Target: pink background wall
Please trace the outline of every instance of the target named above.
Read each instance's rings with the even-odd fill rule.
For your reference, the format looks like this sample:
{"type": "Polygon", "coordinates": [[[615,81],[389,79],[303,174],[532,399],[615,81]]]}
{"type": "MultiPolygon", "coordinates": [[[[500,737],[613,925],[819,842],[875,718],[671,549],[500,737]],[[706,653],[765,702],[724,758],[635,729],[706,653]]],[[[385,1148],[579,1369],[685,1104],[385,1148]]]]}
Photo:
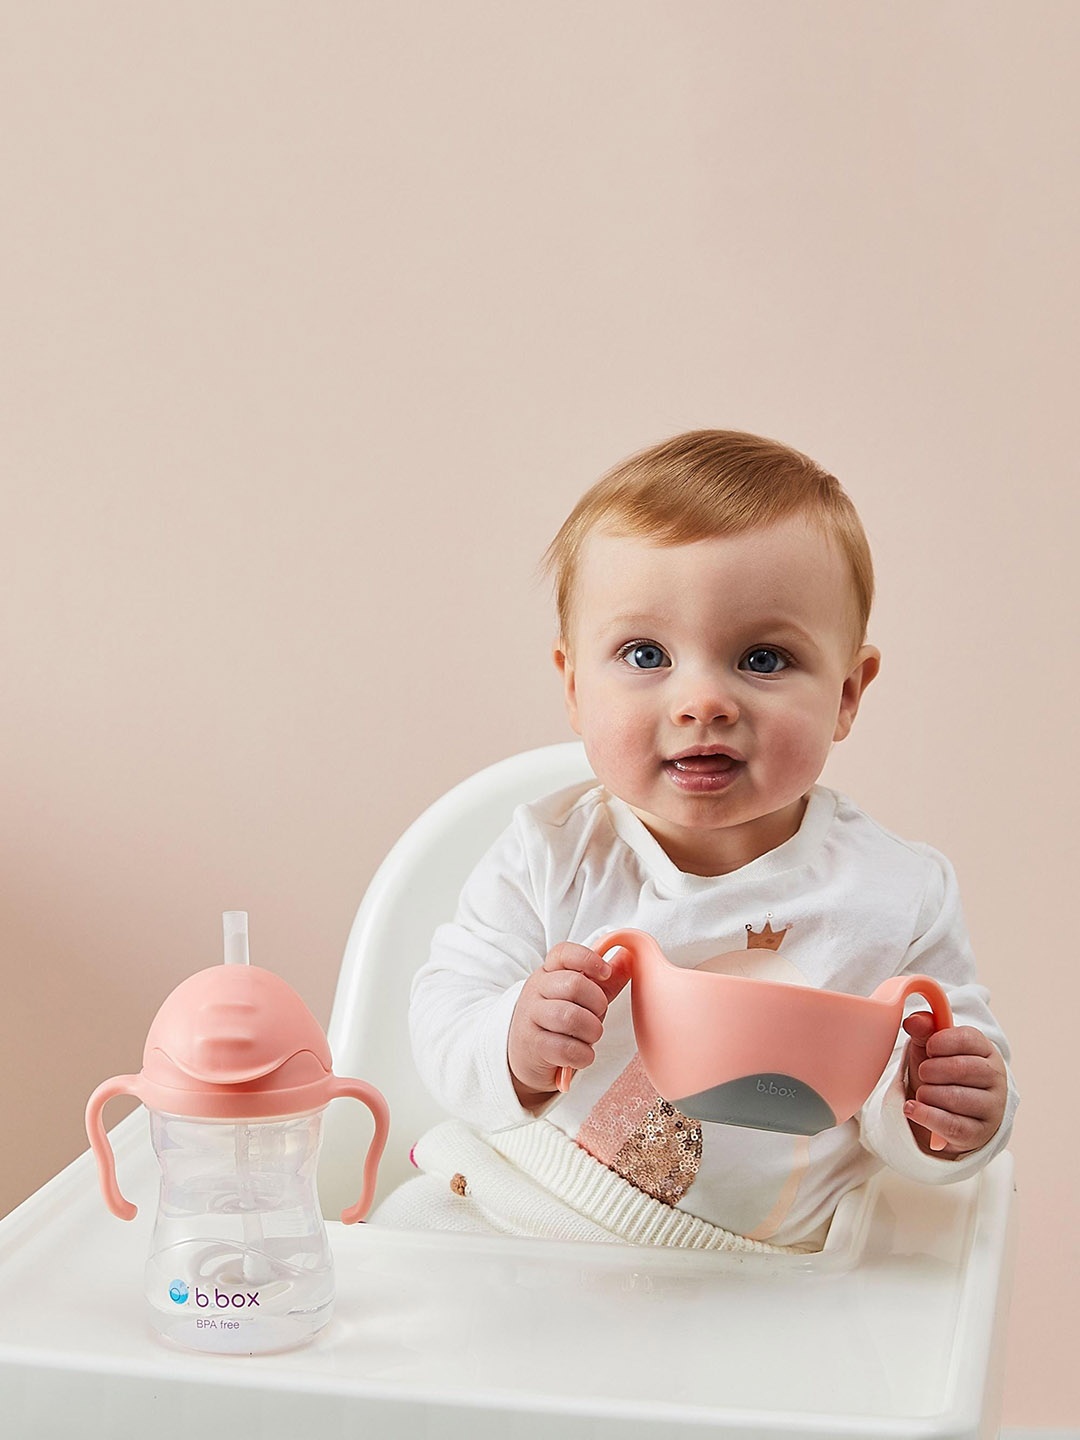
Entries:
{"type": "Polygon", "coordinates": [[[1078,7],[1059,3],[777,3],[312,3],[4,3],[0,4],[0,233],[2,756],[0,927],[4,1104],[2,1211],[84,1149],[80,1110],[98,1079],[137,1066],[145,1027],[169,988],[218,956],[221,909],[249,909],[255,958],[293,981],[324,1019],[354,906],[379,859],[420,808],[463,775],[514,750],[569,737],[547,651],[553,626],[533,565],[579,491],[620,455],[688,426],[733,425],[783,437],[836,470],[860,505],[876,550],[881,596],[871,633],[885,660],[855,730],[825,773],[894,829],[941,846],[957,865],[986,980],[1013,1041],[1024,1100],[1016,1141],[1022,1227],[1005,1419],[1010,1424],[1077,1424],[1076,1108],[1071,1077],[1080,986],[1073,956],[1076,655],[1077,122],[1078,7]]]}

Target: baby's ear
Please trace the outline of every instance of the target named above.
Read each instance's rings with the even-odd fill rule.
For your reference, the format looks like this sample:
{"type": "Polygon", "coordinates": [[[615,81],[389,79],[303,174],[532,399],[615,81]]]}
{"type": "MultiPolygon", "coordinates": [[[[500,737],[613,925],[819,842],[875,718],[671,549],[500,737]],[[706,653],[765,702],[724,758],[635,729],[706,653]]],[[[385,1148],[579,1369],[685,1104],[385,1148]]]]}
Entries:
{"type": "Polygon", "coordinates": [[[880,652],[875,646],[865,645],[858,652],[852,667],[844,683],[833,741],[837,742],[845,738],[850,731],[857,713],[863,692],[879,672],[881,659],[880,652]]]}
{"type": "Polygon", "coordinates": [[[577,735],[581,733],[578,723],[575,674],[573,664],[563,640],[559,638],[553,648],[553,660],[563,679],[564,701],[570,725],[577,735]]]}

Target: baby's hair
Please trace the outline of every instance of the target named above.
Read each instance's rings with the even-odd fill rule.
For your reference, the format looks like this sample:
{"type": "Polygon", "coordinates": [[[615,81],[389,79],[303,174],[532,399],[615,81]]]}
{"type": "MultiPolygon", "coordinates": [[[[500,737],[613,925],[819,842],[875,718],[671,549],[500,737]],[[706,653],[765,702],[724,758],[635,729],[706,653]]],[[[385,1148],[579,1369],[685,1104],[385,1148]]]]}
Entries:
{"type": "Polygon", "coordinates": [[[658,545],[679,545],[766,526],[793,515],[803,515],[834,541],[849,564],[855,603],[856,648],[864,642],[874,593],[873,566],[868,542],[857,512],[837,479],[808,457],[776,441],[745,432],[726,430],[700,430],[684,433],[641,451],[616,466],[580,498],[543,557],[542,570],[553,577],[560,634],[564,648],[569,644],[576,575],[582,546],[590,531],[644,539],[658,545]]]}

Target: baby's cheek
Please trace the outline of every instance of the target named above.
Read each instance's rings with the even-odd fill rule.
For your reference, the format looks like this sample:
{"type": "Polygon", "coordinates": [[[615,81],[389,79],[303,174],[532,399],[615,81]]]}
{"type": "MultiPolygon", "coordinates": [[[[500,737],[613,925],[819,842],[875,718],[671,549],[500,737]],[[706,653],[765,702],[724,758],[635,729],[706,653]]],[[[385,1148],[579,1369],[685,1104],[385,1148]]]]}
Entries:
{"type": "MultiPolygon", "coordinates": [[[[609,712],[602,723],[586,723],[582,730],[588,756],[598,778],[608,784],[636,774],[640,768],[642,757],[642,739],[640,729],[630,718],[609,712]]],[[[620,785],[616,784],[611,786],[618,793],[620,785]]]]}
{"type": "Polygon", "coordinates": [[[774,733],[770,750],[770,757],[773,767],[790,775],[798,781],[813,781],[819,775],[831,748],[831,735],[826,736],[824,731],[809,730],[806,726],[794,725],[774,733]]]}

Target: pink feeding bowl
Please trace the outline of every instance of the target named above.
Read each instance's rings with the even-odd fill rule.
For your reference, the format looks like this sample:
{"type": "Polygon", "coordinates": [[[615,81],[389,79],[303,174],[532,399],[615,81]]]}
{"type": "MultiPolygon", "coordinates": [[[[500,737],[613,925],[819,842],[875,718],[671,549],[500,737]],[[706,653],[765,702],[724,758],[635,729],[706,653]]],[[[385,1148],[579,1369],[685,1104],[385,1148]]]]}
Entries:
{"type": "MultiPolygon", "coordinates": [[[[620,947],[629,957],[632,1015],[637,1047],[646,1072],[659,1094],[694,1119],[809,1136],[847,1121],[861,1108],[883,1073],[895,1045],[907,997],[916,993],[928,1000],[937,1030],[952,1026],[951,1008],[941,985],[924,975],[900,976],[885,981],[868,997],[676,966],[667,960],[656,941],[644,932],[628,929],[612,933],[592,947],[601,955],[620,947]]],[[[572,1071],[559,1074],[559,1089],[567,1088],[572,1071]]]]}

